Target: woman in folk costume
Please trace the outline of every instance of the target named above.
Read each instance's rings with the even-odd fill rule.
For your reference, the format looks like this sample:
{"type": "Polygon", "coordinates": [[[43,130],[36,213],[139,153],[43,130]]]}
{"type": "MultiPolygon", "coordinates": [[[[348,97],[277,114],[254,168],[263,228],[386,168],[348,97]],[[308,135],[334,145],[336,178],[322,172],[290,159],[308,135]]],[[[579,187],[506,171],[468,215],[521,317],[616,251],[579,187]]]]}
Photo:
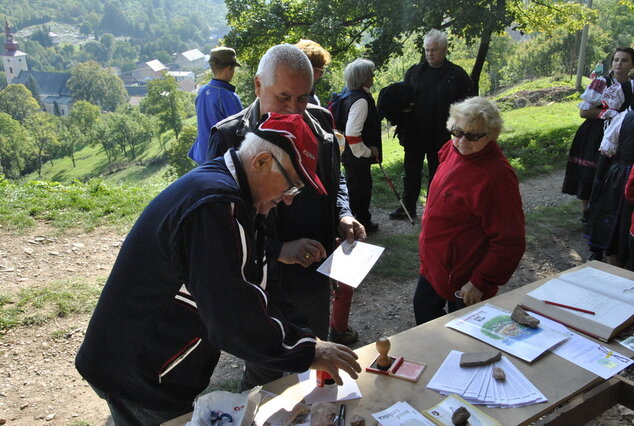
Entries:
{"type": "Polygon", "coordinates": [[[634,66],[634,49],[627,47],[616,48],[611,61],[612,71],[605,77],[596,77],[581,96],[582,101],[579,105],[581,117],[586,119],[578,129],[572,143],[562,188],[563,193],[577,196],[581,201],[583,213],[582,221],[586,224],[588,204],[599,159],[598,148],[603,136],[604,124],[620,111],[624,110],[631,101],[631,89],[628,94],[620,83],[628,84],[630,80],[628,75],[634,66]]]}
{"type": "Polygon", "coordinates": [[[617,115],[606,129],[600,148],[602,157],[610,160],[605,174],[598,179],[592,191],[589,207],[591,212],[586,236],[592,247],[604,250],[608,258],[608,263],[621,267],[626,266],[630,258],[629,241],[629,231],[634,204],[627,200],[625,196],[625,188],[634,160],[634,112],[628,110],[617,115]]]}

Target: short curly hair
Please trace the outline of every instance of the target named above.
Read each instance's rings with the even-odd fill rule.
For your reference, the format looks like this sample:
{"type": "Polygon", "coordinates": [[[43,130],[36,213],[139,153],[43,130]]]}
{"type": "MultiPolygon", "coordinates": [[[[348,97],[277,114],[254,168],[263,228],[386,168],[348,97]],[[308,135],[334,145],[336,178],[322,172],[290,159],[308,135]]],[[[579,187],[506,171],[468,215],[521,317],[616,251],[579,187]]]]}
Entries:
{"type": "MultiPolygon", "coordinates": [[[[447,129],[450,130],[454,127],[457,121],[461,121],[469,125],[482,123],[485,131],[493,140],[497,139],[503,128],[503,120],[499,110],[495,102],[483,97],[476,96],[464,100],[460,102],[455,103],[450,106],[449,117],[447,123],[447,129]]],[[[471,129],[462,129],[466,131],[471,129]]]]}
{"type": "Polygon", "coordinates": [[[346,86],[349,90],[358,90],[362,88],[364,83],[373,75],[375,64],[368,59],[358,58],[346,66],[344,72],[344,78],[346,86]]]}

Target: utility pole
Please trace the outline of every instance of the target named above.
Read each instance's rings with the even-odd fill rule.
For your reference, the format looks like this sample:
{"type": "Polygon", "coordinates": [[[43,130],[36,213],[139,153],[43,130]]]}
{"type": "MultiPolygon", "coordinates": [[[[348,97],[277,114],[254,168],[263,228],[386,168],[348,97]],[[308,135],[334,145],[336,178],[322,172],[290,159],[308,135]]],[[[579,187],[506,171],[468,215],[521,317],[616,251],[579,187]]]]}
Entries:
{"type": "MultiPolygon", "coordinates": [[[[583,28],[581,38],[577,69],[576,80],[576,89],[580,91],[582,90],[582,84],[581,84],[586,55],[587,43],[589,28],[589,24],[586,24],[583,28]]],[[[587,6],[590,10],[592,7],[592,0],[587,0],[587,6]]]]}

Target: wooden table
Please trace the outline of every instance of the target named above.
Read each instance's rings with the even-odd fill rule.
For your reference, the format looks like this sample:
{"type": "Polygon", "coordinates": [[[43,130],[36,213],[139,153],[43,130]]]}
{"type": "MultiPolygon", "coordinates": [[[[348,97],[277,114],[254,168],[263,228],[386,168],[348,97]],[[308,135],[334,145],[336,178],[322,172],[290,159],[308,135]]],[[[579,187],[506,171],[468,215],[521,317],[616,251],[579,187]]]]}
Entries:
{"type": "MultiPolygon", "coordinates": [[[[509,354],[503,353],[548,399],[547,403],[507,409],[478,407],[505,425],[522,425],[536,422],[554,424],[582,424],[618,403],[634,408],[634,383],[617,375],[608,381],[552,353],[548,352],[530,364],[509,354]]],[[[390,337],[391,344],[390,355],[427,363],[427,368],[417,383],[413,383],[380,375],[362,372],[357,381],[363,398],[346,402],[348,421],[355,414],[364,417],[369,425],[376,424],[371,414],[382,410],[403,399],[420,411],[431,407],[445,398],[437,392],[427,389],[427,385],[451,350],[474,352],[492,350],[491,346],[445,326],[448,321],[478,306],[474,305],[424,324],[410,329],[390,337]]],[[[480,304],[489,303],[510,311],[520,302],[525,294],[552,277],[550,277],[497,296],[480,304]]],[[[290,375],[265,385],[265,389],[275,393],[299,396],[299,388],[296,375],[290,375]]],[[[604,263],[594,261],[563,272],[568,272],[589,266],[634,280],[634,272],[610,266],[604,263]]],[[[374,343],[355,350],[362,368],[368,366],[377,354],[374,343]]],[[[634,354],[617,342],[605,345],[631,358],[634,354]]],[[[179,418],[167,423],[171,426],[182,424],[186,418],[179,418]]]]}

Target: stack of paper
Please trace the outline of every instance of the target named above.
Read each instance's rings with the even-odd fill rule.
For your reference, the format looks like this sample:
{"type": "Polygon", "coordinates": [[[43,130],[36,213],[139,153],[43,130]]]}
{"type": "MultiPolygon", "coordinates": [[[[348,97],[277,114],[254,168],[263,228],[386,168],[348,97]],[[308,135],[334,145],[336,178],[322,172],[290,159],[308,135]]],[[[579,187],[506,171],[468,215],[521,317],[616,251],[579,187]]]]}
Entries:
{"type": "Polygon", "coordinates": [[[427,388],[437,391],[445,395],[452,393],[456,394],[473,404],[487,405],[489,407],[496,407],[507,408],[534,404],[548,401],[545,397],[504,355],[500,361],[486,366],[463,368],[459,365],[462,352],[453,350],[445,360],[427,386],[427,388]],[[506,380],[502,381],[495,380],[492,373],[493,367],[499,367],[503,369],[506,375],[506,380]]]}

